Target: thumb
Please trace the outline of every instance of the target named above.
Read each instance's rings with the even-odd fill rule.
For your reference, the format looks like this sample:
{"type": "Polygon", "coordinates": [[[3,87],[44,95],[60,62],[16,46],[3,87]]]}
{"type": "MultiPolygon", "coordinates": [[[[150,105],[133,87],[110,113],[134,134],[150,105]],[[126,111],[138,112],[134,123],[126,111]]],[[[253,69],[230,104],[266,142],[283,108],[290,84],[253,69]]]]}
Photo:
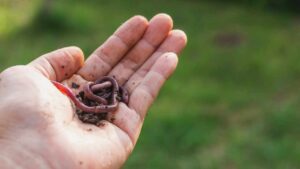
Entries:
{"type": "Polygon", "coordinates": [[[41,56],[30,63],[28,65],[33,67],[37,70],[47,78],[51,80],[60,81],[62,81],[70,77],[81,68],[84,62],[84,57],[83,53],[80,48],[76,47],[68,47],[60,49],[59,49],[41,56]]]}

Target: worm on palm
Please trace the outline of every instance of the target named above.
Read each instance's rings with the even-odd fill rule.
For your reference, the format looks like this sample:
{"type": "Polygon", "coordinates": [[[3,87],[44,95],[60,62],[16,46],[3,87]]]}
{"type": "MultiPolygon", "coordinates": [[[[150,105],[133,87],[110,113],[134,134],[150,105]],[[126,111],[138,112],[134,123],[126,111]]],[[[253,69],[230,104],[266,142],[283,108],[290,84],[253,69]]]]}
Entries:
{"type": "Polygon", "coordinates": [[[80,99],[76,97],[72,90],[60,83],[55,81],[51,81],[62,93],[66,95],[70,98],[77,108],[84,112],[91,113],[102,113],[111,112],[116,110],[118,105],[118,101],[125,102],[123,103],[128,104],[129,96],[127,90],[122,87],[119,87],[118,83],[117,82],[114,78],[106,76],[105,76],[93,82],[90,82],[86,83],[83,87],[83,93],[84,97],[80,99]],[[85,103],[86,102],[93,102],[93,106],[82,103],[84,98],[85,103]]]}

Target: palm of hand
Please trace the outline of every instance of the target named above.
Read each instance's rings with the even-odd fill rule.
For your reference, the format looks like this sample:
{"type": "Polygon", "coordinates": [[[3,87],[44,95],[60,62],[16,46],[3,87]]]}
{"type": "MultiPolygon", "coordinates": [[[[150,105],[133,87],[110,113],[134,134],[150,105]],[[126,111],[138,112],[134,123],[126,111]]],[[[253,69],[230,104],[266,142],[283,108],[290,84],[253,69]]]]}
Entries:
{"type": "Polygon", "coordinates": [[[173,72],[177,63],[177,57],[175,53],[179,53],[186,43],[186,38],[183,32],[178,30],[172,30],[172,22],[170,17],[161,14],[156,16],[148,23],[143,17],[137,16],[132,18],[125,23],[101,46],[91,55],[83,65],[83,54],[78,48],[72,47],[58,50],[40,57],[26,66],[13,67],[0,74],[0,96],[10,96],[1,98],[0,110],[6,110],[0,113],[0,133],[8,140],[12,140],[12,146],[21,148],[39,155],[42,160],[53,168],[119,168],[125,161],[135,145],[142,126],[145,114],[165,81],[173,72]],[[62,81],[69,86],[73,81],[81,85],[88,81],[92,81],[104,75],[115,76],[118,82],[123,85],[129,90],[130,98],[128,106],[120,103],[113,122],[104,121],[100,127],[81,123],[74,114],[74,109],[69,99],[56,89],[49,80],[62,81]]]}

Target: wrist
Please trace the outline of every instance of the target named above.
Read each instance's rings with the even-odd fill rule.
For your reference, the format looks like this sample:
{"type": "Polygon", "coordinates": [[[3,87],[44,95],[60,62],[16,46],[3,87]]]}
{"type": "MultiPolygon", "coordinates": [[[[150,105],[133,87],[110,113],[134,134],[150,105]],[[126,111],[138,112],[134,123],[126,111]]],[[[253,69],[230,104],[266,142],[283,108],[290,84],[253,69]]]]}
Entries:
{"type": "Polygon", "coordinates": [[[45,135],[46,131],[44,133],[40,133],[24,130],[26,131],[22,131],[22,134],[18,133],[16,138],[11,134],[7,136],[2,137],[0,141],[0,160],[1,168],[6,169],[14,168],[23,169],[32,168],[57,169],[70,168],[74,168],[72,164],[72,160],[66,158],[65,154],[61,150],[63,148],[57,148],[55,144],[54,146],[54,142],[45,135]]]}
{"type": "Polygon", "coordinates": [[[43,168],[47,169],[52,167],[50,165],[45,159],[42,155],[34,152],[34,150],[20,144],[16,144],[8,141],[1,140],[0,143],[1,152],[0,155],[0,160],[1,168],[5,169],[16,168],[22,169],[29,168],[43,168]]]}

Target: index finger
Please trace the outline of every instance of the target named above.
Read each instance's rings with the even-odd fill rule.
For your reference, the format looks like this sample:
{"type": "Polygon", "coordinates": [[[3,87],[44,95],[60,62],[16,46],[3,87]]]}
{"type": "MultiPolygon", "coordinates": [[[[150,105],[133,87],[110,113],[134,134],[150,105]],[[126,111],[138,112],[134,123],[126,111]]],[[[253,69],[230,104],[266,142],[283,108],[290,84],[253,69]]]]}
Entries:
{"type": "Polygon", "coordinates": [[[143,35],[148,25],[148,21],[144,17],[140,16],[134,16],[124,23],[116,30],[114,34],[107,39],[106,42],[94,51],[86,61],[83,67],[79,70],[78,74],[81,75],[84,79],[88,80],[93,81],[107,74],[118,62],[127,52],[143,35]]]}
{"type": "Polygon", "coordinates": [[[35,68],[37,70],[47,78],[51,80],[60,81],[62,81],[69,78],[82,67],[82,66],[84,62],[84,58],[83,53],[80,48],[76,47],[67,47],[65,48],[59,49],[55,51],[51,52],[39,57],[30,63],[28,65],[35,68]]]}

